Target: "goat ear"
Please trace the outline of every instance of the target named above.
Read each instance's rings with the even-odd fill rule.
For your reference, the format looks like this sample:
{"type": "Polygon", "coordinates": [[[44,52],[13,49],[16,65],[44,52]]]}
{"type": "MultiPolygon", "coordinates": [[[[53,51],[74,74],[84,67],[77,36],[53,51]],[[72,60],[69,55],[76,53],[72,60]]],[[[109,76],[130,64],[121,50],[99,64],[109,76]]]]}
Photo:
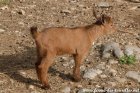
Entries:
{"type": "Polygon", "coordinates": [[[110,23],[111,19],[112,18],[106,15],[102,15],[101,19],[102,23],[110,23]]]}
{"type": "Polygon", "coordinates": [[[100,21],[103,25],[105,22],[105,15],[102,15],[99,20],[100,20],[100,21]]]}

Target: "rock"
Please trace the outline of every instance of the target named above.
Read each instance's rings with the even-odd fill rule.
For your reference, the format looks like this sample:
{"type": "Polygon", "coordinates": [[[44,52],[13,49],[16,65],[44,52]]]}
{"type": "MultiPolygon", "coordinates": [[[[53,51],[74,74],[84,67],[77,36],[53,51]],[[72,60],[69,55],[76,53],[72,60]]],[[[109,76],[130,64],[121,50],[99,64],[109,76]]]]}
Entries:
{"type": "Polygon", "coordinates": [[[75,3],[79,1],[80,0],[69,0],[70,3],[75,3]]]}
{"type": "Polygon", "coordinates": [[[117,72],[117,71],[111,68],[107,70],[109,71],[109,72],[112,76],[116,76],[117,72]]]}
{"type": "Polygon", "coordinates": [[[132,7],[128,10],[134,10],[138,8],[138,6],[133,6],[135,7],[132,7]]]}
{"type": "Polygon", "coordinates": [[[115,0],[116,2],[121,3],[124,1],[122,0],[115,0]]]}
{"type": "Polygon", "coordinates": [[[140,0],[128,0],[135,3],[140,3],[140,0]]]}
{"type": "Polygon", "coordinates": [[[27,1],[25,0],[19,0],[19,2],[22,2],[20,3],[27,1]]]}
{"type": "Polygon", "coordinates": [[[23,28],[25,24],[23,23],[25,22],[18,22],[18,24],[22,26],[23,28]]]}
{"type": "Polygon", "coordinates": [[[110,58],[111,54],[109,53],[104,53],[103,56],[103,58],[110,58]]]}
{"type": "Polygon", "coordinates": [[[139,82],[140,82],[140,72],[130,71],[129,70],[126,74],[127,77],[135,80],[139,82]]]}
{"type": "Polygon", "coordinates": [[[64,15],[68,15],[72,12],[69,10],[63,10],[59,12],[64,15]]]}
{"type": "Polygon", "coordinates": [[[83,76],[83,78],[88,79],[93,79],[98,75],[102,73],[102,71],[98,69],[91,69],[93,68],[86,70],[83,76]]]}
{"type": "Polygon", "coordinates": [[[80,70],[83,71],[85,71],[86,68],[83,64],[81,67],[80,65],[80,70]]]}
{"type": "Polygon", "coordinates": [[[128,57],[130,55],[135,55],[137,60],[140,60],[140,48],[136,46],[128,45],[126,45],[125,48],[125,53],[128,57]]]}
{"type": "Polygon", "coordinates": [[[118,81],[119,83],[123,83],[127,80],[125,78],[115,77],[114,77],[116,81],[118,81]]]}
{"type": "Polygon", "coordinates": [[[80,85],[75,86],[78,88],[82,88],[84,86],[80,85]]]}
{"type": "Polygon", "coordinates": [[[0,29],[0,33],[5,32],[5,30],[4,29],[0,29]]]}
{"type": "Polygon", "coordinates": [[[102,78],[106,78],[108,77],[104,74],[99,76],[102,78]]]}
{"type": "Polygon", "coordinates": [[[20,69],[19,74],[25,77],[27,76],[27,73],[23,71],[21,71],[20,69]]]}
{"type": "Polygon", "coordinates": [[[64,93],[70,93],[71,90],[70,87],[66,86],[67,87],[62,88],[61,92],[64,93]]]}
{"type": "Polygon", "coordinates": [[[117,58],[119,58],[123,56],[124,55],[118,43],[113,42],[109,42],[110,43],[106,43],[104,46],[103,55],[104,58],[107,58],[111,55],[107,54],[110,53],[111,50],[117,58]]]}
{"type": "MultiPolygon", "coordinates": [[[[69,61],[71,62],[67,62],[63,64],[62,65],[66,67],[70,66],[71,67],[72,66],[73,68],[74,62],[73,58],[72,60],[69,61]]],[[[69,58],[65,59],[62,58],[61,62],[62,61],[67,61],[68,59],[69,58]]]]}
{"type": "Polygon", "coordinates": [[[109,8],[111,5],[107,2],[101,2],[97,4],[99,5],[98,6],[102,8],[109,8]]]}
{"type": "Polygon", "coordinates": [[[25,11],[21,9],[16,12],[21,15],[25,15],[25,11]]]}
{"type": "Polygon", "coordinates": [[[77,92],[80,93],[92,93],[94,91],[91,89],[81,89],[77,92]]]}
{"type": "Polygon", "coordinates": [[[116,86],[116,84],[117,83],[113,82],[108,81],[107,84],[112,87],[116,86]]]}
{"type": "Polygon", "coordinates": [[[117,64],[119,62],[116,60],[110,59],[109,62],[109,64],[117,64]]]}
{"type": "Polygon", "coordinates": [[[97,65],[96,68],[99,69],[103,70],[107,67],[105,67],[105,63],[104,63],[97,65]]]}
{"type": "Polygon", "coordinates": [[[2,10],[8,10],[9,8],[7,5],[0,8],[2,10]]]}
{"type": "Polygon", "coordinates": [[[35,87],[33,85],[29,85],[29,89],[34,90],[35,87]]]}

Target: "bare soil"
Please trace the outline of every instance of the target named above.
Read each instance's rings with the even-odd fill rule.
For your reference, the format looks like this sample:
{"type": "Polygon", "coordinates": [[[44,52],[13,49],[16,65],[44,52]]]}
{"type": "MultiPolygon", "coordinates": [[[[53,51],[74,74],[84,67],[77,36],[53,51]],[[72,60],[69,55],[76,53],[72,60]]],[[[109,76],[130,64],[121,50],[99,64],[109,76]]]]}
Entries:
{"type": "MultiPolygon", "coordinates": [[[[0,32],[0,93],[61,93],[60,89],[66,86],[71,86],[71,93],[75,93],[79,90],[78,86],[80,85],[84,88],[92,88],[90,89],[98,88],[117,88],[121,89],[126,88],[140,88],[140,83],[131,79],[127,79],[126,83],[117,83],[116,86],[112,86],[107,83],[108,82],[114,81],[114,76],[112,76],[106,72],[107,78],[103,79],[98,77],[93,80],[87,80],[83,79],[82,81],[76,83],[71,80],[72,70],[74,65],[65,67],[64,64],[70,61],[73,57],[66,57],[66,60],[61,60],[61,57],[57,58],[53,65],[50,69],[49,74],[49,81],[52,88],[48,90],[44,90],[40,88],[40,83],[36,75],[35,67],[34,65],[36,61],[36,50],[34,41],[30,35],[29,28],[34,25],[37,25],[40,30],[45,27],[59,27],[63,26],[68,27],[73,27],[87,25],[95,22],[95,18],[92,14],[92,8],[94,3],[96,6],[97,14],[99,15],[102,13],[109,15],[113,18],[115,24],[118,31],[114,34],[102,37],[97,40],[95,44],[90,51],[89,55],[83,65],[86,69],[89,68],[93,68],[102,62],[104,62],[108,65],[108,59],[103,59],[101,56],[101,50],[102,44],[104,44],[111,41],[119,43],[124,50],[124,46],[128,44],[140,47],[140,8],[139,3],[130,2],[129,0],[106,0],[106,1],[111,6],[108,8],[102,8],[97,6],[100,2],[105,0],[12,0],[8,3],[4,4],[0,3],[0,29],[4,29],[6,31],[0,32]],[[131,32],[134,34],[118,32],[121,31],[126,31],[131,32]]],[[[117,71],[117,76],[121,77],[125,77],[126,72],[131,70],[134,71],[140,71],[140,62],[136,62],[135,64],[131,65],[114,64],[110,66],[117,71]]],[[[119,60],[117,58],[113,57],[109,59],[119,60]]]]}

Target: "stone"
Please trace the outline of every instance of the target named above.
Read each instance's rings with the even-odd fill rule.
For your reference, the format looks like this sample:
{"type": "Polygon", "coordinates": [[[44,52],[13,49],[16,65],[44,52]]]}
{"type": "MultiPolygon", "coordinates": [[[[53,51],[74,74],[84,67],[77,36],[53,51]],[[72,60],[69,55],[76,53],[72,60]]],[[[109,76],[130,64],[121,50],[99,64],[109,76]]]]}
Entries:
{"type": "Polygon", "coordinates": [[[85,71],[86,68],[83,64],[81,67],[80,65],[80,70],[83,71],[85,71]]]}
{"type": "Polygon", "coordinates": [[[113,42],[109,42],[104,45],[103,56],[104,58],[108,58],[110,55],[109,54],[111,50],[117,58],[121,58],[123,55],[124,57],[124,55],[118,43],[113,42]]]}
{"type": "Polygon", "coordinates": [[[27,76],[27,73],[21,70],[20,69],[19,74],[25,77],[27,76]]]}
{"type": "Polygon", "coordinates": [[[132,7],[128,10],[135,10],[139,7],[137,6],[133,6],[135,7],[132,7]]]}
{"type": "Polygon", "coordinates": [[[102,78],[106,78],[108,77],[104,74],[99,76],[102,78]]]}
{"type": "Polygon", "coordinates": [[[67,87],[62,88],[61,93],[70,93],[71,90],[70,87],[66,86],[67,87]]]}
{"type": "Polygon", "coordinates": [[[103,58],[110,58],[111,54],[109,53],[104,53],[103,56],[103,58]]]}
{"type": "Polygon", "coordinates": [[[115,77],[114,77],[116,81],[120,83],[123,83],[127,80],[125,78],[115,77]]]}
{"type": "Polygon", "coordinates": [[[18,14],[25,15],[25,11],[21,9],[17,11],[18,14]]]}
{"type": "MultiPolygon", "coordinates": [[[[72,66],[73,68],[74,62],[73,58],[72,60],[68,61],[70,62],[66,62],[63,64],[62,65],[66,67],[70,66],[71,67],[72,66]]],[[[61,61],[64,62],[62,61],[67,61],[68,59],[69,58],[65,57],[67,59],[62,58],[61,61]]]]}
{"type": "Polygon", "coordinates": [[[35,87],[33,85],[29,85],[29,89],[34,90],[35,87]]]}
{"type": "Polygon", "coordinates": [[[117,85],[116,84],[115,82],[108,81],[107,83],[108,85],[113,87],[117,85]]]}
{"type": "Polygon", "coordinates": [[[80,85],[75,86],[78,88],[82,88],[84,86],[80,85]]]}
{"type": "Polygon", "coordinates": [[[88,79],[93,79],[98,75],[102,73],[102,71],[98,69],[94,69],[92,68],[87,70],[86,70],[83,76],[83,78],[88,79]]]}
{"type": "Polygon", "coordinates": [[[140,82],[140,72],[133,71],[129,71],[126,73],[126,77],[130,78],[139,82],[140,82]]]}
{"type": "Polygon", "coordinates": [[[97,4],[99,5],[98,6],[102,8],[109,8],[111,5],[107,2],[101,2],[97,4]]]}
{"type": "Polygon", "coordinates": [[[7,5],[0,8],[2,10],[8,10],[9,8],[7,5]]]}
{"type": "Polygon", "coordinates": [[[133,55],[137,57],[135,58],[138,60],[140,60],[140,48],[136,46],[128,45],[125,46],[125,51],[124,51],[127,56],[133,55]]]}
{"type": "Polygon", "coordinates": [[[135,3],[140,3],[140,0],[128,0],[135,3]]]}
{"type": "Polygon", "coordinates": [[[107,67],[105,67],[105,63],[104,63],[97,65],[96,68],[99,69],[103,70],[107,67]]]}
{"type": "Polygon", "coordinates": [[[84,88],[86,89],[81,89],[76,93],[92,93],[94,91],[92,89],[88,89],[84,88]]]}
{"type": "Polygon", "coordinates": [[[107,70],[109,71],[109,72],[112,76],[116,76],[117,72],[117,71],[111,68],[107,70]]]}
{"type": "Polygon", "coordinates": [[[5,30],[4,29],[0,29],[0,33],[5,32],[5,30]]]}
{"type": "Polygon", "coordinates": [[[117,64],[119,62],[116,60],[110,59],[109,62],[109,64],[117,64]]]}

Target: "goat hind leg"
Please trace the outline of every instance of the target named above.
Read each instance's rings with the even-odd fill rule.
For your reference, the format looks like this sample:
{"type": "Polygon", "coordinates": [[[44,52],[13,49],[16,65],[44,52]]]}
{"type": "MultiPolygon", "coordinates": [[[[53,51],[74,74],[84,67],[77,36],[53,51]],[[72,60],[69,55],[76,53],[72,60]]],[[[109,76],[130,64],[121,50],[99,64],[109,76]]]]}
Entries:
{"type": "Polygon", "coordinates": [[[42,87],[43,89],[50,88],[50,86],[48,82],[48,72],[49,68],[53,62],[53,57],[55,56],[51,55],[47,55],[47,56],[43,58],[39,66],[38,65],[39,70],[40,71],[38,71],[40,76],[39,76],[42,84],[44,85],[42,87]]]}

